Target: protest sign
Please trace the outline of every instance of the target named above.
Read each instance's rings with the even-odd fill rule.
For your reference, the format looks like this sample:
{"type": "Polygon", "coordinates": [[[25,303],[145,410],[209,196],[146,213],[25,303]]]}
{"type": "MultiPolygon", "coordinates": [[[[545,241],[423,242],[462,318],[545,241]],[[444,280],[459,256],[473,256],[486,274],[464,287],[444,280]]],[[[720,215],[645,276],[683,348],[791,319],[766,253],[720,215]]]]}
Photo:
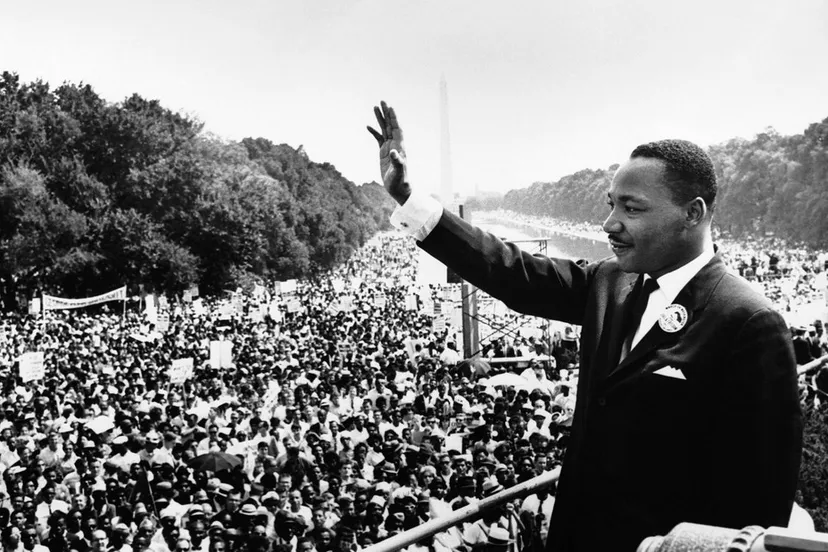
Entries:
{"type": "Polygon", "coordinates": [[[214,369],[227,368],[232,367],[232,349],[233,345],[232,342],[226,341],[210,341],[210,364],[214,369]]]}
{"type": "Polygon", "coordinates": [[[170,325],[170,317],[168,313],[159,313],[155,324],[157,332],[161,333],[165,333],[169,331],[170,325]]]}
{"type": "Polygon", "coordinates": [[[44,357],[44,353],[42,352],[34,352],[24,353],[19,359],[19,375],[24,383],[43,379],[45,375],[44,357]]]}
{"type": "Polygon", "coordinates": [[[279,282],[279,289],[282,294],[287,294],[296,293],[297,289],[297,280],[293,279],[279,282]]]}
{"type": "Polygon", "coordinates": [[[464,452],[463,442],[463,438],[462,434],[454,434],[450,435],[447,435],[445,439],[445,445],[444,443],[445,450],[455,450],[460,452],[464,452]]]}
{"type": "Polygon", "coordinates": [[[417,296],[413,294],[405,295],[405,310],[413,311],[417,310],[417,296]]]}
{"type": "Polygon", "coordinates": [[[183,383],[193,375],[193,358],[173,359],[169,372],[170,383],[174,385],[183,383]]]}
{"type": "Polygon", "coordinates": [[[195,299],[192,303],[193,311],[195,315],[200,316],[204,315],[206,311],[205,310],[202,299],[198,298],[200,299],[195,299]]]}
{"type": "Polygon", "coordinates": [[[40,314],[41,310],[41,298],[32,298],[28,306],[28,311],[30,315],[35,315],[40,314]]]}

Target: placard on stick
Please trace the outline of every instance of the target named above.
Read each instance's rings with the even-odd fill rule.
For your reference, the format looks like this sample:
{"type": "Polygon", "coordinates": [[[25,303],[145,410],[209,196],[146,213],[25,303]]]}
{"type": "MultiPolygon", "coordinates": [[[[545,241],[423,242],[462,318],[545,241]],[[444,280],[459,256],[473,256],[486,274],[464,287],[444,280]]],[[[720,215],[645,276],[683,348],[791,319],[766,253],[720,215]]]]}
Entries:
{"type": "Polygon", "coordinates": [[[173,359],[169,372],[170,383],[175,385],[184,383],[187,379],[191,378],[193,373],[193,358],[173,359]]]}
{"type": "Polygon", "coordinates": [[[40,352],[34,352],[24,353],[19,359],[20,376],[23,382],[33,381],[43,379],[45,375],[44,354],[41,350],[40,352]]]}

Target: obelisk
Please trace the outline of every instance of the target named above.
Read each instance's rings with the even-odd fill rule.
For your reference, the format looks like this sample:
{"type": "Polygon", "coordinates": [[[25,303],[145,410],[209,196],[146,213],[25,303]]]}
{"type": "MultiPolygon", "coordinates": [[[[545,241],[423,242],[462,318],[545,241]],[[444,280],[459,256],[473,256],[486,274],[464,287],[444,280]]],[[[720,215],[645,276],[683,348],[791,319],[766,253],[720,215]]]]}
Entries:
{"type": "Polygon", "coordinates": [[[439,194],[445,204],[454,207],[456,203],[453,184],[451,158],[448,103],[447,85],[445,75],[441,75],[440,84],[440,105],[441,127],[441,185],[439,194]]]}

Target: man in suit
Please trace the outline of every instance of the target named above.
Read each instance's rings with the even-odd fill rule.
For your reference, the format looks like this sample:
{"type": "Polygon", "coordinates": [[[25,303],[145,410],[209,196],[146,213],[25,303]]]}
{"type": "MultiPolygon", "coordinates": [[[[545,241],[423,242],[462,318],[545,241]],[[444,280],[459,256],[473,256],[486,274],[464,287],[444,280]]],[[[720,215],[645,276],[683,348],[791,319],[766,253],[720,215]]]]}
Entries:
{"type": "Polygon", "coordinates": [[[604,223],[613,256],[593,264],[530,255],[445,211],[435,201],[413,191],[407,177],[401,130],[393,110],[384,103],[375,111],[381,130],[368,129],[380,144],[380,164],[385,187],[399,205],[391,220],[418,239],[418,245],[472,283],[519,311],[583,326],[577,404],[546,547],[553,552],[610,550],[633,551],[645,537],[665,533],[682,521],[729,527],[788,525],[798,475],[802,427],[796,383],[796,367],[789,333],[781,316],[741,278],[729,272],[714,251],[710,227],[716,192],[715,172],[707,154],[689,142],[670,140],[639,146],[617,172],[608,191],[609,215],[604,223]]]}

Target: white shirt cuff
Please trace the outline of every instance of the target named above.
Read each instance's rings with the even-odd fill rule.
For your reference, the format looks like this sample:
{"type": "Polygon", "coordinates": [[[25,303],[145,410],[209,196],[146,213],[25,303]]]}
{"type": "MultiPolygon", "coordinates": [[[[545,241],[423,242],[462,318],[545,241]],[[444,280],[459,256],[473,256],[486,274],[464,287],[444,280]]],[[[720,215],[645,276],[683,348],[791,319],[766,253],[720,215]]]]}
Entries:
{"type": "Polygon", "coordinates": [[[404,233],[413,237],[418,241],[424,240],[436,226],[442,215],[443,207],[437,200],[426,194],[413,191],[404,204],[396,208],[390,217],[390,221],[393,226],[404,233]]]}

